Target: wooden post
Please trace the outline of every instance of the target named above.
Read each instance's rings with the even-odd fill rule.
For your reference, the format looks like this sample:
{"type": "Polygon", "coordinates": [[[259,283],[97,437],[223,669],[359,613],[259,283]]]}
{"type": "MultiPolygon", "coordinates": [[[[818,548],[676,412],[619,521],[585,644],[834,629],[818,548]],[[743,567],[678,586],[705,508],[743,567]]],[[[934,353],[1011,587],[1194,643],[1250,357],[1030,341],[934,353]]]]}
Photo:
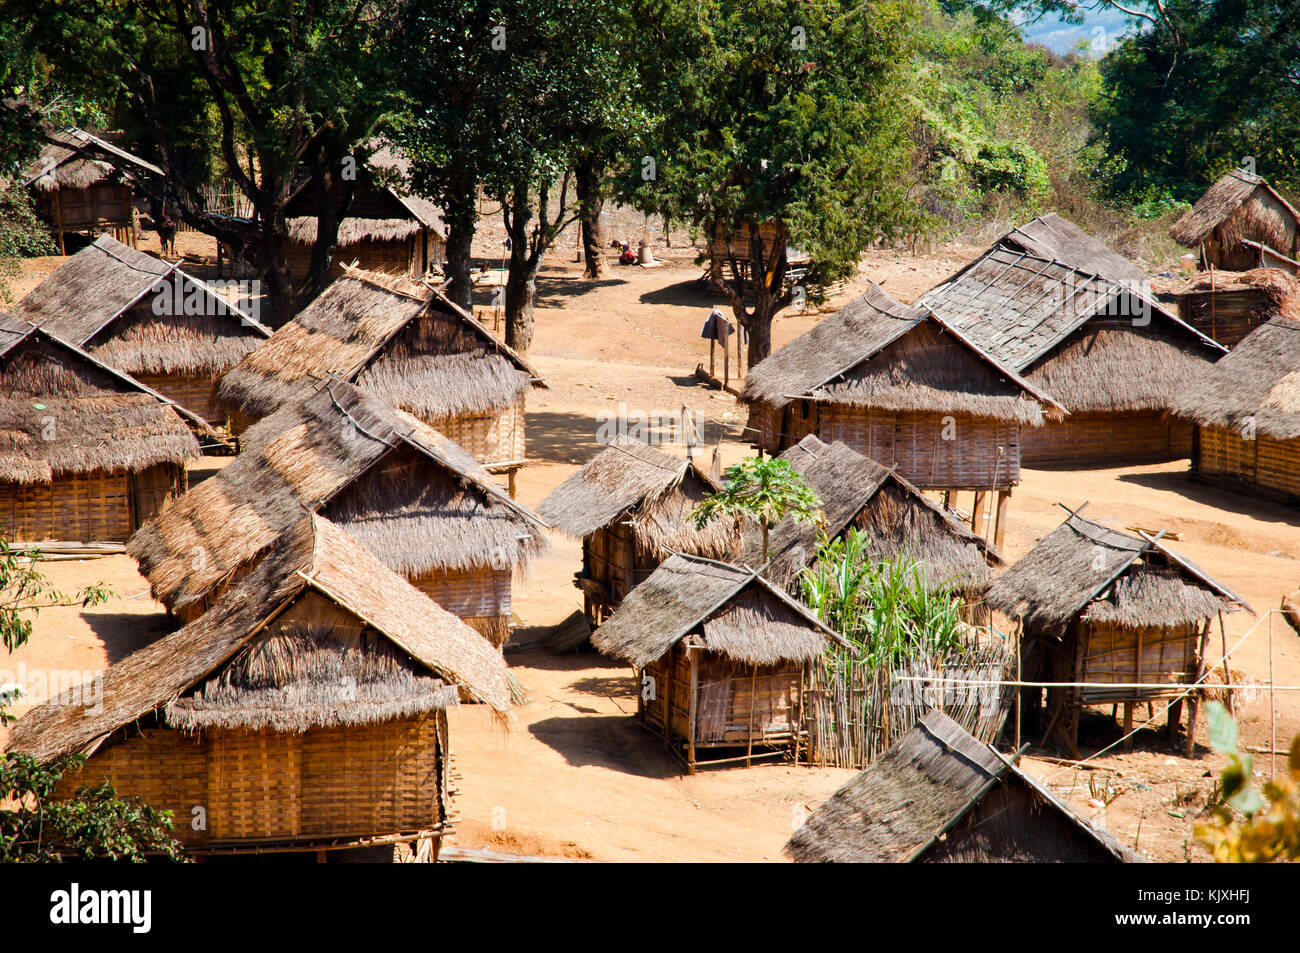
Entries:
{"type": "Polygon", "coordinates": [[[674,665],[673,656],[675,652],[675,648],[667,654],[664,702],[664,720],[663,733],[665,750],[671,750],[672,709],[672,676],[674,665]]]}
{"type": "Polygon", "coordinates": [[[710,358],[709,371],[710,377],[716,379],[715,367],[716,353],[716,338],[710,337],[710,358]]]}
{"type": "Polygon", "coordinates": [[[508,472],[508,495],[513,501],[516,497],[516,478],[517,468],[511,468],[508,472]]]}
{"type": "Polygon", "coordinates": [[[1235,719],[1236,715],[1235,706],[1235,693],[1231,690],[1232,678],[1227,656],[1226,635],[1224,626],[1222,609],[1218,613],[1218,619],[1221,637],[1221,657],[1227,688],[1228,708],[1230,713],[1235,719]]]}
{"type": "Polygon", "coordinates": [[[690,689],[689,712],[688,765],[688,774],[694,774],[696,770],[696,752],[695,747],[696,737],[698,684],[697,679],[697,655],[690,646],[686,648],[690,659],[690,689]]]}
{"type": "Polygon", "coordinates": [[[746,767],[750,767],[752,763],[753,733],[754,727],[754,712],[756,701],[756,664],[751,664],[750,693],[750,703],[748,723],[746,763],[746,767]]]}
{"type": "Polygon", "coordinates": [[[723,388],[725,390],[729,382],[729,356],[730,354],[729,347],[724,343],[723,353],[724,351],[724,365],[723,388]]]}
{"type": "Polygon", "coordinates": [[[1124,702],[1124,718],[1123,729],[1125,736],[1123,743],[1123,750],[1131,750],[1132,746],[1132,738],[1128,736],[1132,729],[1133,719],[1133,711],[1134,703],[1130,702],[1124,702]]]}
{"type": "MultiPolygon", "coordinates": [[[[1195,731],[1201,698],[1201,691],[1199,687],[1188,697],[1189,707],[1186,749],[1186,757],[1192,757],[1195,745],[1195,731]]],[[[1210,625],[1208,618],[1199,640],[1198,651],[1198,659],[1195,680],[1200,683],[1205,671],[1205,652],[1207,644],[1210,625]]]]}
{"type": "Polygon", "coordinates": [[[1005,536],[1007,508],[1011,494],[1011,489],[999,489],[997,493],[994,538],[994,544],[998,549],[1002,548],[1005,536]]]}
{"type": "Polygon", "coordinates": [[[983,491],[976,490],[974,494],[974,501],[972,511],[971,530],[982,537],[987,538],[986,528],[982,525],[987,507],[987,494],[983,491]]]}

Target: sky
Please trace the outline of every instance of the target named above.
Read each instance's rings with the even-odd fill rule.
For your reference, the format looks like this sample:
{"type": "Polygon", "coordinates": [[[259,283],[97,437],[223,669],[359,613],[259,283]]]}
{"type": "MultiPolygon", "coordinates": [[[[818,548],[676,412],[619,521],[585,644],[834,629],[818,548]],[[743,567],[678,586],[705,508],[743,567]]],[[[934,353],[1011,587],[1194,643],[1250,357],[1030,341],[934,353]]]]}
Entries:
{"type": "Polygon", "coordinates": [[[1086,11],[1084,24],[1077,25],[1066,24],[1056,17],[1044,17],[1036,22],[1023,25],[1022,30],[1027,42],[1042,44],[1057,53],[1063,54],[1073,51],[1081,41],[1089,44],[1089,53],[1093,55],[1104,54],[1122,35],[1130,30],[1133,19],[1112,8],[1105,8],[1099,11],[1086,11]]]}

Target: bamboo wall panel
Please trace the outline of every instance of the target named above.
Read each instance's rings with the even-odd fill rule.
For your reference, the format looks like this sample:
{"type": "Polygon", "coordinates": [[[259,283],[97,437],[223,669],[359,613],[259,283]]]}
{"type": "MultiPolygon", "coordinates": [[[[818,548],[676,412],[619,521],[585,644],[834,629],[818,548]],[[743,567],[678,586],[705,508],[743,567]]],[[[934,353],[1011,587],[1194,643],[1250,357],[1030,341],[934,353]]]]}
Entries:
{"type": "Polygon", "coordinates": [[[487,466],[524,460],[526,455],[525,432],[525,399],[522,394],[517,402],[496,414],[476,415],[467,414],[453,417],[439,418],[426,422],[459,444],[482,464],[487,466]]]}
{"type": "Polygon", "coordinates": [[[1245,440],[1238,432],[1218,427],[1201,427],[1199,431],[1198,449],[1195,465],[1197,471],[1208,475],[1256,484],[1267,489],[1300,497],[1300,440],[1280,441],[1259,434],[1254,440],[1245,440]]]}
{"type": "Polygon", "coordinates": [[[155,375],[137,374],[136,379],[215,426],[225,426],[228,413],[215,401],[214,390],[216,375],[155,375]]]}
{"type": "Polygon", "coordinates": [[[154,809],[173,811],[173,836],[188,848],[206,843],[210,831],[194,830],[194,807],[209,808],[206,744],[199,736],[165,729],[153,728],[134,733],[120,742],[104,748],[94,755],[80,768],[64,773],[54,792],[57,799],[70,799],[80,787],[96,785],[104,780],[110,781],[119,796],[138,796],[154,809]]]}
{"type": "Polygon", "coordinates": [[[124,472],[65,475],[48,484],[0,484],[0,512],[3,516],[5,537],[12,541],[39,541],[48,540],[125,542],[133,531],[129,476],[124,472]]]}
{"type": "Polygon", "coordinates": [[[786,665],[757,668],[702,652],[698,666],[698,687],[696,740],[698,744],[743,745],[749,742],[752,719],[754,745],[784,744],[793,737],[802,671],[802,666],[786,665]]]}
{"type": "Polygon", "coordinates": [[[1106,414],[1072,414],[1065,420],[1022,430],[1020,435],[1022,463],[1027,466],[1113,466],[1125,463],[1157,463],[1189,457],[1191,453],[1193,426],[1189,423],[1172,419],[1162,411],[1106,414]]]}
{"type": "Polygon", "coordinates": [[[435,602],[487,637],[497,646],[508,640],[511,609],[511,570],[495,570],[485,566],[463,571],[437,571],[410,579],[413,585],[435,602]]]}
{"type": "Polygon", "coordinates": [[[819,438],[828,443],[837,439],[882,464],[893,468],[922,489],[985,489],[1011,487],[1019,482],[1020,454],[1020,426],[989,419],[953,415],[952,439],[945,440],[945,415],[922,413],[886,414],[827,402],[820,407],[819,438]]]}
{"type": "Polygon", "coordinates": [[[1233,290],[1184,294],[1178,297],[1178,306],[1181,319],[1226,347],[1234,347],[1257,326],[1267,320],[1272,309],[1269,299],[1259,290],[1242,288],[1233,290]]]}
{"type": "Polygon", "coordinates": [[[126,184],[105,181],[96,183],[85,189],[63,188],[54,193],[37,192],[37,201],[43,217],[66,232],[84,232],[107,228],[130,228],[134,226],[133,194],[126,184]]]}
{"type": "Polygon", "coordinates": [[[130,474],[130,483],[132,498],[133,530],[160,513],[169,502],[185,492],[187,481],[186,473],[182,465],[161,463],[130,474]]]}
{"type": "Polygon", "coordinates": [[[1080,700],[1083,704],[1106,703],[1120,701],[1149,701],[1178,695],[1182,685],[1194,681],[1197,673],[1199,633],[1195,626],[1167,627],[1127,627],[1090,623],[1084,626],[1086,642],[1083,648],[1080,681],[1114,683],[1116,688],[1092,688],[1080,690],[1080,700]],[[1163,683],[1171,686],[1168,690],[1122,688],[1125,683],[1163,683]]]}

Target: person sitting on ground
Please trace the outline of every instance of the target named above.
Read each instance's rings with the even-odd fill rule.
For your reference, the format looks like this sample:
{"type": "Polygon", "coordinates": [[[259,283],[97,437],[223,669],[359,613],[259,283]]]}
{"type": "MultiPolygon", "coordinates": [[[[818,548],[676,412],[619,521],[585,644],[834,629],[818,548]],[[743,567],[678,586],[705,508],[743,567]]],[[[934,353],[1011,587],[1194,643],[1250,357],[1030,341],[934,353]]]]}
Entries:
{"type": "Polygon", "coordinates": [[[630,243],[624,243],[622,246],[622,252],[619,258],[620,265],[632,265],[637,263],[637,258],[631,247],[630,243]]]}

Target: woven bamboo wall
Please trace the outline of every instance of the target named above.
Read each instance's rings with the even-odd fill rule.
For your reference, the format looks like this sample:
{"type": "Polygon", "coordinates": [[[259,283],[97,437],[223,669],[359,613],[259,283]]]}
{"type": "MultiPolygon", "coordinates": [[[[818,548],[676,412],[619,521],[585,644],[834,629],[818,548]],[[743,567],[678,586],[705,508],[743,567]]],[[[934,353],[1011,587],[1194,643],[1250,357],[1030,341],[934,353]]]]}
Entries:
{"type": "Polygon", "coordinates": [[[511,609],[511,571],[478,567],[463,571],[438,571],[410,579],[411,584],[445,609],[481,633],[495,645],[501,645],[508,640],[511,609]]]}
{"type": "Polygon", "coordinates": [[[1217,427],[1201,427],[1199,431],[1195,469],[1204,474],[1255,484],[1269,490],[1300,497],[1300,440],[1280,441],[1261,435],[1252,440],[1245,440],[1235,431],[1217,427]]]}
{"type": "MultiPolygon", "coordinates": [[[[337,277],[345,272],[344,265],[356,261],[361,269],[395,275],[421,275],[426,270],[419,259],[419,235],[413,238],[378,241],[365,240],[336,248],[330,272],[331,276],[337,277]]],[[[295,281],[302,281],[310,268],[313,245],[307,242],[291,241],[285,256],[295,281]]]]}
{"type": "Polygon", "coordinates": [[[945,415],[926,413],[886,414],[827,402],[820,409],[818,437],[827,443],[838,440],[898,472],[922,489],[978,489],[1005,488],[1019,483],[1021,430],[1016,424],[980,418],[953,415],[952,439],[944,440],[945,415]]]}
{"type": "Polygon", "coordinates": [[[66,798],[79,786],[110,780],[120,795],[137,795],[156,808],[174,811],[175,836],[187,847],[208,847],[223,843],[282,843],[296,840],[374,837],[435,828],[446,817],[446,721],[443,713],[361,727],[315,729],[299,735],[272,732],[218,731],[193,735],[167,729],[146,729],[94,755],[81,771],[67,775],[55,793],[66,798]],[[207,829],[195,831],[191,822],[196,805],[206,809],[207,829]]]}
{"type": "Polygon", "coordinates": [[[487,466],[524,460],[526,455],[525,434],[525,397],[521,394],[517,402],[496,414],[476,415],[464,415],[427,421],[430,425],[458,443],[483,465],[487,466]]]}
{"type": "Polygon", "coordinates": [[[101,228],[130,228],[134,223],[131,189],[125,184],[104,181],[85,189],[63,188],[51,193],[37,192],[38,207],[45,218],[57,228],[71,232],[90,231],[101,228]]]}
{"type": "Polygon", "coordinates": [[[1163,683],[1171,685],[1169,689],[1092,688],[1082,690],[1080,697],[1084,704],[1151,700],[1176,696],[1181,689],[1176,686],[1194,681],[1197,673],[1199,632],[1194,625],[1174,627],[1127,627],[1090,623],[1082,629],[1085,640],[1079,681],[1117,683],[1163,683]]]}
{"type": "Polygon", "coordinates": [[[1027,466],[1057,466],[1070,464],[1084,466],[1113,466],[1125,463],[1155,463],[1190,457],[1193,428],[1190,423],[1174,420],[1160,410],[1142,413],[1072,414],[1066,420],[1020,431],[1021,463],[1027,466]]]}
{"type": "Polygon", "coordinates": [[[224,426],[227,418],[226,410],[218,405],[214,397],[215,375],[203,375],[189,376],[177,374],[167,375],[152,375],[138,374],[135,379],[167,397],[186,409],[200,416],[213,426],[224,426]]]}
{"type": "Polygon", "coordinates": [[[662,732],[666,721],[671,727],[671,735],[675,740],[684,742],[689,733],[690,667],[688,654],[679,641],[664,657],[647,665],[640,675],[653,677],[654,697],[644,701],[642,716],[648,726],[662,732]]]}
{"type": "Polygon", "coordinates": [[[67,540],[88,541],[125,541],[132,532],[128,477],[124,472],[67,475],[47,484],[7,484],[0,486],[0,512],[4,514],[6,538],[15,541],[67,540]]]}
{"type": "Polygon", "coordinates": [[[1178,306],[1180,317],[1199,331],[1227,347],[1234,347],[1256,327],[1268,319],[1271,306],[1267,297],[1257,289],[1238,289],[1208,293],[1185,294],[1178,297],[1178,306]]]}
{"type": "Polygon", "coordinates": [[[698,695],[696,725],[697,745],[744,745],[748,743],[752,722],[753,744],[758,745],[782,744],[793,738],[802,672],[802,667],[790,664],[757,668],[709,653],[701,653],[698,665],[698,695]]]}

